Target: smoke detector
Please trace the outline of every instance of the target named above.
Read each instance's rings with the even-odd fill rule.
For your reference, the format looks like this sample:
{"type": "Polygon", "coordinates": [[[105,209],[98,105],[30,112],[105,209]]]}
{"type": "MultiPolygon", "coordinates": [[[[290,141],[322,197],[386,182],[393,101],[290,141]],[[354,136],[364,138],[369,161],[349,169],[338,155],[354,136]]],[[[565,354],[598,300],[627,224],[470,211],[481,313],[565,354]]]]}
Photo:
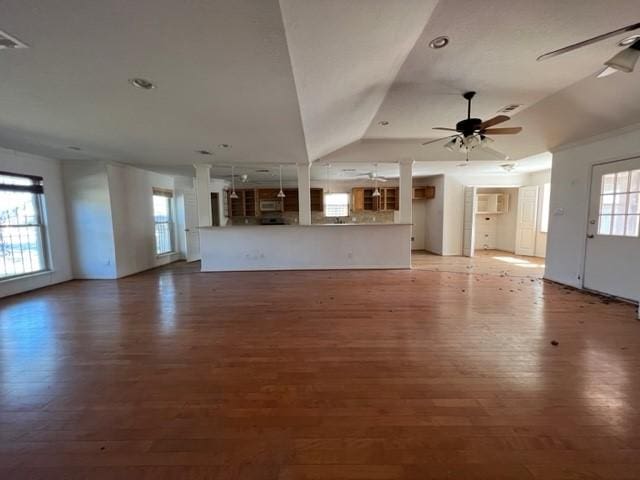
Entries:
{"type": "Polygon", "coordinates": [[[12,49],[29,48],[28,46],[17,39],[6,33],[0,30],[0,50],[12,49]]]}

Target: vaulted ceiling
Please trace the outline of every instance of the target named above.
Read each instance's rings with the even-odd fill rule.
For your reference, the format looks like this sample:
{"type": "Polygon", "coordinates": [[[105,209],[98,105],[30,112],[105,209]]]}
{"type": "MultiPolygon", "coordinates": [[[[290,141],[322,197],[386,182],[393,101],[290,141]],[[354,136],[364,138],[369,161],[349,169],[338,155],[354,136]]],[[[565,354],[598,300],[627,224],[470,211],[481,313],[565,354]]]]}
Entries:
{"type": "MultiPolygon", "coordinates": [[[[506,126],[523,125],[521,135],[497,138],[494,147],[517,160],[567,143],[640,121],[640,73],[618,74],[600,80],[593,77],[604,61],[617,52],[617,37],[542,63],[534,60],[542,53],[640,20],[638,0],[279,0],[135,0],[68,0],[59,3],[36,0],[1,0],[0,29],[26,43],[30,49],[0,50],[0,146],[61,158],[104,159],[169,170],[205,162],[219,165],[310,162],[390,162],[409,157],[421,162],[460,161],[461,157],[443,149],[440,143],[422,147],[421,142],[439,137],[435,126],[451,127],[466,115],[463,91],[476,90],[472,114],[486,119],[508,104],[523,104],[506,126]],[[133,77],[147,78],[158,85],[150,92],[132,87],[127,81],[133,77]],[[440,50],[429,49],[428,42],[440,35],[448,35],[451,44],[440,50]],[[196,150],[210,150],[214,155],[202,156],[196,150]]],[[[499,161],[478,153],[476,160],[499,161]]]]}

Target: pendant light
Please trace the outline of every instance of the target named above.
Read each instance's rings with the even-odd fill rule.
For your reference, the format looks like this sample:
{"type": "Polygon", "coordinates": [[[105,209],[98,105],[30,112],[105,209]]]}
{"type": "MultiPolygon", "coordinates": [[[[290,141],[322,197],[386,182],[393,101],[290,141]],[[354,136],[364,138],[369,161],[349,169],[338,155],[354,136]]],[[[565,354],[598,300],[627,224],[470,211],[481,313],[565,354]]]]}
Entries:
{"type": "Polygon", "coordinates": [[[330,174],[331,164],[326,164],[326,184],[325,189],[326,187],[326,193],[331,193],[330,174]]]}
{"type": "Polygon", "coordinates": [[[237,199],[239,198],[235,190],[235,174],[234,167],[232,164],[232,191],[230,195],[230,198],[233,199],[237,199]]]}
{"type": "Polygon", "coordinates": [[[378,188],[378,179],[377,181],[378,173],[378,166],[379,165],[375,164],[374,177],[374,191],[372,194],[373,197],[380,197],[380,192],[378,188]]]}
{"type": "Polygon", "coordinates": [[[285,198],[286,195],[285,194],[283,191],[282,186],[282,165],[280,165],[279,168],[279,181],[280,189],[277,195],[277,198],[285,198]]]}

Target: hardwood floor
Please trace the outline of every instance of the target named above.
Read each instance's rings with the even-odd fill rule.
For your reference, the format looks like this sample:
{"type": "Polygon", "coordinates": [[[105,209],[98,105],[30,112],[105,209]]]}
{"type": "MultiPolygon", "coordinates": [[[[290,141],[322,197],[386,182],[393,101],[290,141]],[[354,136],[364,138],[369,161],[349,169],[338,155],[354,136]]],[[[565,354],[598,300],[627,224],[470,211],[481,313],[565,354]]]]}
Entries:
{"type": "Polygon", "coordinates": [[[498,275],[522,277],[543,278],[545,266],[545,258],[521,256],[498,250],[477,250],[474,257],[452,256],[441,256],[422,251],[412,251],[412,268],[416,269],[455,273],[471,273],[481,275],[498,275]]]}
{"type": "Polygon", "coordinates": [[[640,324],[631,305],[609,301],[535,279],[422,271],[321,271],[311,272],[197,273],[197,265],[179,264],[116,281],[75,281],[0,301],[0,479],[349,479],[349,480],[640,479],[640,324]]]}

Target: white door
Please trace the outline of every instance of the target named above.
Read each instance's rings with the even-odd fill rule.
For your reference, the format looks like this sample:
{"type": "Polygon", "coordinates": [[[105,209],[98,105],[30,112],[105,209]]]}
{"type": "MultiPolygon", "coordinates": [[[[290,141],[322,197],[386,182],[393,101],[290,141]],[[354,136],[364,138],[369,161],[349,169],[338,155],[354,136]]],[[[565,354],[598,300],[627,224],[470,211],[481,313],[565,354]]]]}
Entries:
{"type": "Polygon", "coordinates": [[[189,262],[195,261],[200,259],[199,231],[198,227],[197,204],[195,191],[192,189],[185,189],[183,193],[184,197],[185,223],[186,245],[186,261],[189,262]]]}
{"type": "Polygon", "coordinates": [[[464,194],[464,208],[463,231],[463,256],[471,257],[474,255],[475,235],[475,217],[477,197],[476,194],[476,187],[465,187],[464,194]]]}
{"type": "Polygon", "coordinates": [[[591,194],[587,230],[587,239],[584,278],[583,282],[585,288],[633,300],[640,301],[640,158],[632,159],[594,166],[592,172],[591,194]]]}
{"type": "Polygon", "coordinates": [[[530,256],[535,256],[535,246],[537,217],[538,195],[538,186],[519,187],[516,232],[515,254],[519,255],[530,256]]]}

